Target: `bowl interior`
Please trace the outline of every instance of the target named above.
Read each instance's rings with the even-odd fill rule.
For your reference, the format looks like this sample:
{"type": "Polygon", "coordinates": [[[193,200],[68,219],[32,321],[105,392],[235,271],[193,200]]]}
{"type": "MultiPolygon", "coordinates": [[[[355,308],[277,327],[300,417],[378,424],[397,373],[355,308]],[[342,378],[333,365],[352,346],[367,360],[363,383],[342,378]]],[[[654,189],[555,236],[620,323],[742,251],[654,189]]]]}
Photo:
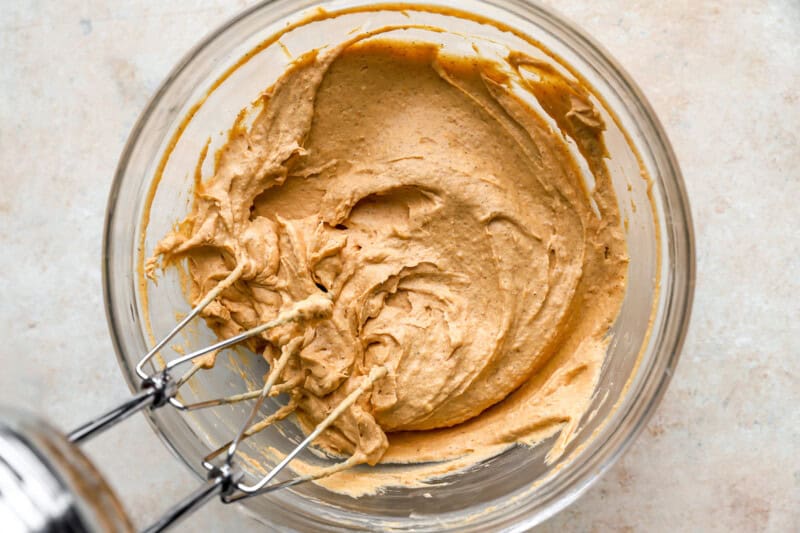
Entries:
{"type": "MultiPolygon", "coordinates": [[[[680,179],[668,145],[645,102],[616,66],[584,37],[548,11],[522,2],[463,2],[460,13],[437,8],[437,2],[365,11],[356,8],[370,2],[331,2],[325,10],[340,14],[287,30],[287,23],[320,13],[304,9],[310,2],[276,1],[249,10],[216,33],[177,67],[139,122],[121,162],[109,207],[106,248],[106,294],[112,331],[127,378],[134,383],[131,370],[151,342],[148,324],[155,339],[165,335],[189,308],[176,270],[166,271],[157,286],[139,284],[141,260],[190,208],[194,168],[202,148],[210,138],[212,151],[221,144],[236,115],[277,79],[291,59],[309,50],[344,40],[352,30],[410,23],[444,28],[486,43],[495,42],[554,63],[561,69],[577,73],[595,89],[595,102],[607,125],[608,164],[626,227],[630,259],[628,289],[616,322],[597,391],[579,434],[555,464],[545,464],[549,441],[534,447],[517,446],[466,471],[440,479],[423,488],[390,488],[380,494],[353,499],[310,484],[247,501],[246,506],[262,519],[277,525],[323,529],[342,527],[396,529],[438,529],[458,526],[478,530],[491,526],[539,522],[570,501],[607,466],[636,431],[660,393],[681,342],[691,284],[691,232],[680,179]]],[[[245,420],[249,403],[181,414],[164,408],[152,416],[158,430],[185,461],[200,473],[201,457],[229,440],[245,420]]],[[[267,364],[242,347],[222,353],[213,372],[198,372],[181,391],[181,400],[196,401],[260,388],[267,364]]],[[[242,451],[253,460],[241,464],[254,477],[276,462],[274,451],[288,452],[303,436],[292,423],[282,423],[244,442],[242,451]]],[[[217,337],[200,321],[194,321],[163,355],[167,358],[212,343],[217,337]]],[[[465,46],[465,38],[416,30],[392,37],[446,41],[447,46],[465,46]]],[[[326,459],[307,451],[300,458],[313,463],[328,463],[326,459]]],[[[280,398],[264,403],[264,414],[277,409],[280,398]]],[[[395,466],[377,466],[389,472],[395,466]]]]}

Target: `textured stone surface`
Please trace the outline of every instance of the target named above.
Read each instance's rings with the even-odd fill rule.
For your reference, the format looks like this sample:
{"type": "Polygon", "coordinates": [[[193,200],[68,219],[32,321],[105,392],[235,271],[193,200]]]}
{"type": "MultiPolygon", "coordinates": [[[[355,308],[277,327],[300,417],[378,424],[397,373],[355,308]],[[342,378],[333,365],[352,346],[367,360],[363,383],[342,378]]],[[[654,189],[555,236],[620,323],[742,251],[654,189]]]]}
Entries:
{"type": "MultiPolygon", "coordinates": [[[[695,219],[698,250],[698,280],[692,327],[673,383],[646,430],[620,462],[581,499],[542,527],[546,531],[783,531],[800,530],[800,270],[800,138],[800,4],[793,0],[555,2],[548,1],[596,37],[638,81],[665,125],[683,168],[695,219]]],[[[221,0],[119,1],[110,6],[101,0],[7,1],[0,10],[0,384],[0,403],[29,407],[68,429],[126,393],[106,329],[100,282],[100,241],[106,197],[115,163],[134,120],[172,65],[202,36],[245,4],[221,0]]],[[[197,482],[167,451],[139,416],[88,445],[88,450],[143,525],[197,482]]],[[[186,531],[257,530],[259,525],[232,509],[214,503],[180,527],[186,531]]]]}

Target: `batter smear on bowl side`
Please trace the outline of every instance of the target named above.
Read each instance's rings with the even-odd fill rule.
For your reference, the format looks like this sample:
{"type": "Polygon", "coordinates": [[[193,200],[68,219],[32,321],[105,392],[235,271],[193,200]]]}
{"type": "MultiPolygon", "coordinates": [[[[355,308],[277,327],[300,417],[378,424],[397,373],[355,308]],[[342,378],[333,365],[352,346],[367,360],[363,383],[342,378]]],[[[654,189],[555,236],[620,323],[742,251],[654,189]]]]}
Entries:
{"type": "Polygon", "coordinates": [[[225,278],[230,284],[203,312],[206,322],[223,339],[269,320],[308,296],[324,294],[333,301],[332,314],[311,327],[292,323],[270,331],[249,344],[273,366],[284,349],[292,353],[273,390],[291,397],[281,416],[294,412],[303,428],[314,427],[377,366],[389,370],[314,443],[332,454],[352,456],[354,463],[415,463],[485,455],[518,442],[532,444],[560,433],[547,459],[557,458],[572,437],[591,400],[606,351],[609,333],[625,294],[628,261],[617,201],[605,164],[604,125],[585,88],[544,62],[511,51],[502,61],[448,54],[436,45],[391,39],[377,31],[299,58],[260,98],[252,122],[243,111],[216,157],[212,176],[196,180],[192,210],[157,246],[146,267],[152,279],[158,267],[186,259],[194,304],[225,278]],[[594,187],[589,191],[581,175],[581,164],[593,175],[594,187]]]}

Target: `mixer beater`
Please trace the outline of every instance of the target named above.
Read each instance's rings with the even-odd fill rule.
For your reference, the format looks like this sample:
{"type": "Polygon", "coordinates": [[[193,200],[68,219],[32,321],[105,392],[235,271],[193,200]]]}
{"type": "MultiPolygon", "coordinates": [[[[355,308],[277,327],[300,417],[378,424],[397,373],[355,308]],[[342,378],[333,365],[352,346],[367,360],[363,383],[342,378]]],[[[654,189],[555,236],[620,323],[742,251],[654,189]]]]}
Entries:
{"type": "Polygon", "coordinates": [[[282,482],[271,483],[282,470],[380,379],[388,373],[385,366],[374,366],[357,388],[351,392],[291,451],[273,468],[254,484],[246,484],[244,474],[236,465],[236,452],[242,441],[292,413],[292,402],[259,422],[255,420],[264,401],[271,393],[279,391],[278,379],[291,358],[299,352],[303,338],[294,338],[282,346],[280,356],[273,364],[261,389],[227,397],[186,404],[177,399],[178,391],[195,373],[209,366],[204,356],[214,357],[219,351],[290,322],[310,324],[332,315],[333,301],[324,293],[311,295],[269,321],[237,335],[169,361],[150,374],[145,369],[165,346],[227,288],[237,281],[243,270],[238,266],[202,298],[190,312],[137,363],[136,372],[141,381],[137,394],[68,434],[65,439],[37,421],[14,415],[8,421],[0,420],[0,521],[18,525],[18,531],[63,531],[124,530],[130,528],[130,523],[110,490],[74,444],[78,444],[145,408],[155,409],[169,404],[183,412],[251,400],[255,401],[245,421],[232,440],[206,456],[202,463],[208,474],[208,481],[171,508],[158,520],[143,531],[156,532],[166,529],[214,497],[229,503],[328,476],[364,462],[358,452],[346,460],[311,474],[301,475],[282,482]],[[189,370],[176,379],[176,368],[190,364],[189,370]],[[59,508],[50,504],[55,500],[63,501],[59,508]],[[93,487],[90,495],[83,489],[93,487]]]}

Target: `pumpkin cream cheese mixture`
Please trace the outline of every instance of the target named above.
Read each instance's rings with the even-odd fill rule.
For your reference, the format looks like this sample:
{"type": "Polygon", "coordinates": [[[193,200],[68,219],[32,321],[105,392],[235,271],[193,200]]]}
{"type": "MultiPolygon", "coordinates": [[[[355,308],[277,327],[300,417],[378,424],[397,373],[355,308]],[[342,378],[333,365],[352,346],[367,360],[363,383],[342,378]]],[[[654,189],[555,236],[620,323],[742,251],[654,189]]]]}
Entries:
{"type": "MultiPolygon", "coordinates": [[[[192,211],[157,245],[145,271],[153,279],[157,269],[186,260],[191,302],[195,304],[224,278],[234,281],[202,312],[207,322],[222,339],[268,321],[310,296],[330,298],[333,310],[323,319],[280,326],[249,343],[273,366],[285,348],[293,352],[273,392],[289,394],[280,418],[295,413],[297,422],[307,431],[319,422],[377,366],[388,371],[314,443],[320,450],[361,463],[409,463],[409,470],[373,484],[414,484],[448,469],[414,469],[412,463],[453,464],[461,468],[518,443],[534,444],[558,434],[547,460],[557,459],[573,436],[592,399],[608,343],[608,333],[624,298],[628,260],[617,202],[605,164],[604,125],[585,88],[542,61],[512,51],[502,60],[450,55],[437,45],[392,39],[377,30],[296,59],[256,103],[257,115],[249,121],[243,111],[216,155],[213,176],[196,179],[192,211]],[[592,191],[585,186],[578,160],[595,179],[592,191]]],[[[326,481],[332,489],[371,474],[361,470],[341,473],[326,481]]]]}

